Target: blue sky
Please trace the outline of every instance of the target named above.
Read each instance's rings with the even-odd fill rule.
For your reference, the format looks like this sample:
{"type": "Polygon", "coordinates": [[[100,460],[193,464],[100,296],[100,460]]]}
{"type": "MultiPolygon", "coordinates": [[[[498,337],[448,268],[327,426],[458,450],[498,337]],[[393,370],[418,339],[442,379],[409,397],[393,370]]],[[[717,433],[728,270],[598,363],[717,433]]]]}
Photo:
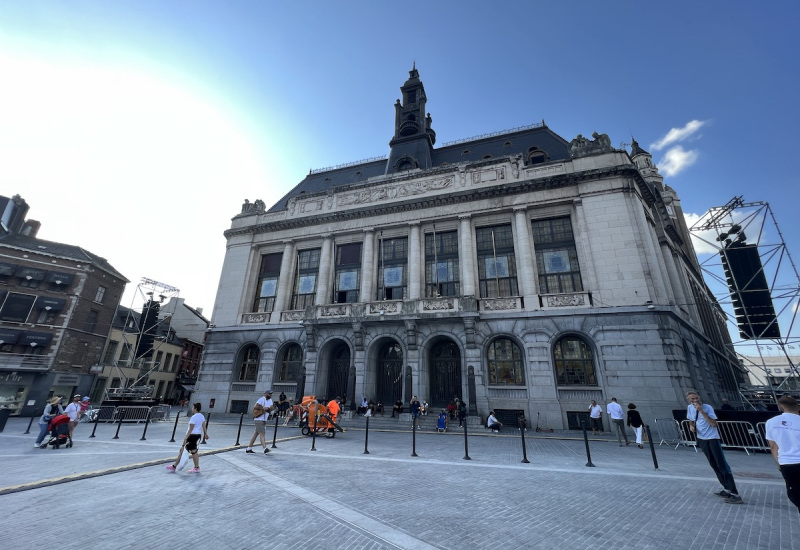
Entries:
{"type": "Polygon", "coordinates": [[[132,281],[131,290],[143,276],[177,287],[189,304],[211,312],[225,248],[223,233],[245,198],[274,203],[310,170],[385,154],[393,131],[394,103],[414,61],[424,82],[439,143],[542,121],[568,141],[578,134],[607,133],[616,147],[634,138],[655,157],[667,184],[678,190],[685,212],[699,214],[736,196],[771,204],[791,251],[798,241],[797,182],[793,160],[799,117],[795,99],[799,85],[796,2],[776,1],[766,11],[741,1],[648,3],[628,1],[517,2],[513,1],[300,2],[236,1],[0,1],[0,194],[21,194],[31,206],[29,217],[42,221],[41,238],[78,244],[107,258],[132,281]]]}

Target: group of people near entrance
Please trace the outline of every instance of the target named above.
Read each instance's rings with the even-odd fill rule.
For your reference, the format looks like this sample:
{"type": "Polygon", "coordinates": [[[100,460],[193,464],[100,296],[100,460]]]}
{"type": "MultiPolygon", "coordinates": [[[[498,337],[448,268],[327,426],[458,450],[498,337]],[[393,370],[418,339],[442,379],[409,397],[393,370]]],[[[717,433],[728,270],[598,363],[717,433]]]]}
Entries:
{"type": "MultiPolygon", "coordinates": [[[[617,401],[616,397],[612,397],[606,408],[606,412],[610,418],[612,423],[616,430],[619,445],[623,446],[623,438],[625,447],[630,444],[625,426],[632,428],[638,448],[643,449],[643,431],[644,423],[634,403],[629,403],[626,415],[621,405],[617,401]]],[[[602,413],[603,415],[602,407],[594,400],[592,400],[588,408],[590,423],[593,435],[603,432],[602,413]]]]}

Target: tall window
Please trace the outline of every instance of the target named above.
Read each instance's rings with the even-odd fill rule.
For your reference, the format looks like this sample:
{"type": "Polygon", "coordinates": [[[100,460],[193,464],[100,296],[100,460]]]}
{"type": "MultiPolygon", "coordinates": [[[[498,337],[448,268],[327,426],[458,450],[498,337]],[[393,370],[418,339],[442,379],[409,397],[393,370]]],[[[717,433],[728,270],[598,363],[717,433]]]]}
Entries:
{"type": "Polygon", "coordinates": [[[240,354],[240,359],[238,373],[238,381],[242,382],[255,381],[256,379],[260,357],[260,352],[258,346],[251,344],[244,348],[240,354]]]}
{"type": "Polygon", "coordinates": [[[513,237],[511,225],[494,226],[476,229],[476,249],[478,261],[479,285],[481,298],[517,296],[518,292],[513,237]]]}
{"type": "Polygon", "coordinates": [[[110,340],[106,349],[103,359],[103,365],[112,365],[119,343],[119,341],[114,340],[110,340]]]}
{"type": "Polygon", "coordinates": [[[280,366],[280,370],[278,378],[279,382],[293,382],[298,380],[301,371],[303,355],[302,352],[302,348],[297,344],[290,344],[285,351],[280,366]]]}
{"type": "Polygon", "coordinates": [[[351,243],[337,246],[336,253],[334,299],[335,303],[353,303],[358,302],[361,272],[361,259],[362,243],[351,243]]]}
{"type": "Polygon", "coordinates": [[[510,339],[506,338],[498,338],[490,343],[488,351],[488,365],[489,383],[497,385],[507,384],[508,385],[524,385],[524,371],[521,351],[518,345],[510,339]]]}
{"type": "Polygon", "coordinates": [[[298,271],[292,300],[291,309],[296,310],[304,310],[305,308],[314,304],[317,287],[317,280],[319,268],[320,254],[320,249],[303,250],[298,253],[298,271]]]}
{"type": "Polygon", "coordinates": [[[459,273],[458,238],[456,230],[451,232],[431,233],[425,235],[425,259],[426,297],[449,296],[459,296],[459,273]]]}
{"type": "Polygon", "coordinates": [[[408,237],[380,239],[380,243],[378,279],[378,300],[400,300],[405,296],[407,281],[408,237]]]}
{"type": "Polygon", "coordinates": [[[173,357],[171,353],[167,353],[163,364],[161,370],[164,371],[168,371],[173,359],[173,357]]]}
{"type": "Polygon", "coordinates": [[[282,253],[275,253],[273,254],[266,254],[262,256],[258,282],[258,288],[253,308],[253,312],[272,312],[274,308],[274,304],[276,295],[282,258],[282,253]]]}
{"type": "Polygon", "coordinates": [[[124,363],[129,361],[132,349],[131,343],[124,341],[122,347],[120,351],[119,362],[124,363]]]}
{"type": "Polygon", "coordinates": [[[98,286],[94,300],[94,302],[101,303],[103,303],[104,295],[107,289],[106,288],[102,286],[98,286]]]}
{"type": "Polygon", "coordinates": [[[573,336],[565,336],[558,340],[554,347],[553,352],[556,375],[558,385],[574,385],[597,386],[597,378],[591,349],[587,343],[581,339],[573,336]]]}
{"type": "Polygon", "coordinates": [[[99,313],[97,310],[91,310],[87,316],[84,326],[84,331],[88,332],[92,332],[95,330],[99,313]]]}
{"type": "Polygon", "coordinates": [[[36,300],[36,295],[9,292],[6,297],[0,310],[0,320],[23,323],[27,320],[28,316],[32,309],[36,300]]]}
{"type": "Polygon", "coordinates": [[[532,221],[532,231],[539,275],[539,287],[540,293],[545,294],[576,292],[583,290],[580,272],[571,223],[569,217],[532,221]]]}
{"type": "Polygon", "coordinates": [[[163,362],[163,355],[164,355],[163,351],[158,351],[156,355],[156,358],[153,367],[154,370],[158,370],[162,368],[163,362]]]}

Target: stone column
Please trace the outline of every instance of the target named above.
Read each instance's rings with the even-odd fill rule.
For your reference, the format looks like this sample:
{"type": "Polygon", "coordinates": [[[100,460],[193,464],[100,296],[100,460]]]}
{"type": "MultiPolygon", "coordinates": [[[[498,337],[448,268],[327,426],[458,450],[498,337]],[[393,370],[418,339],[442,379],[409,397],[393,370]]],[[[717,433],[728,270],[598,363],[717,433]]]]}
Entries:
{"type": "Polygon", "coordinates": [[[420,226],[418,221],[410,224],[408,268],[408,299],[420,299],[421,277],[421,261],[420,226]]]}
{"type": "Polygon", "coordinates": [[[271,318],[271,322],[279,322],[281,312],[287,309],[291,295],[294,274],[296,263],[295,245],[291,239],[284,242],[284,252],[283,252],[275,304],[273,312],[276,317],[271,318]]]}
{"type": "Polygon", "coordinates": [[[315,305],[325,305],[331,303],[331,275],[333,268],[333,251],[333,236],[329,234],[325,236],[322,246],[320,256],[320,262],[318,274],[318,282],[315,300],[315,305]]]}
{"type": "Polygon", "coordinates": [[[365,230],[362,251],[362,268],[361,287],[360,291],[361,295],[360,302],[370,302],[375,300],[374,292],[375,274],[374,232],[374,229],[370,228],[365,230]]]}
{"type": "Polygon", "coordinates": [[[536,283],[532,257],[531,246],[530,225],[527,217],[526,210],[523,206],[514,209],[516,236],[516,250],[517,276],[520,293],[523,297],[525,309],[538,309],[538,296],[536,290],[536,283]]]}
{"type": "Polygon", "coordinates": [[[459,216],[460,221],[459,234],[459,258],[461,282],[461,296],[476,296],[475,273],[474,238],[469,215],[459,216]]]}

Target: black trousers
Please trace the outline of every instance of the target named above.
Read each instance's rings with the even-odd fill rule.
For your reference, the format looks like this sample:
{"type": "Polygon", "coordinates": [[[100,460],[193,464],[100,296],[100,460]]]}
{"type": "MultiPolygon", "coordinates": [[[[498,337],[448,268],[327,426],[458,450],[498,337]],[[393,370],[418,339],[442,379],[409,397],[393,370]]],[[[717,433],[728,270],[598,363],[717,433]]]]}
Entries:
{"type": "Polygon", "coordinates": [[[781,473],[785,481],[788,499],[798,508],[800,512],[800,463],[797,464],[793,464],[781,465],[780,468],[781,473]]]}
{"type": "Polygon", "coordinates": [[[710,465],[714,471],[721,485],[728,491],[735,494],[738,494],[733,475],[725,458],[720,439],[701,439],[697,438],[697,443],[705,455],[710,465]]]}

